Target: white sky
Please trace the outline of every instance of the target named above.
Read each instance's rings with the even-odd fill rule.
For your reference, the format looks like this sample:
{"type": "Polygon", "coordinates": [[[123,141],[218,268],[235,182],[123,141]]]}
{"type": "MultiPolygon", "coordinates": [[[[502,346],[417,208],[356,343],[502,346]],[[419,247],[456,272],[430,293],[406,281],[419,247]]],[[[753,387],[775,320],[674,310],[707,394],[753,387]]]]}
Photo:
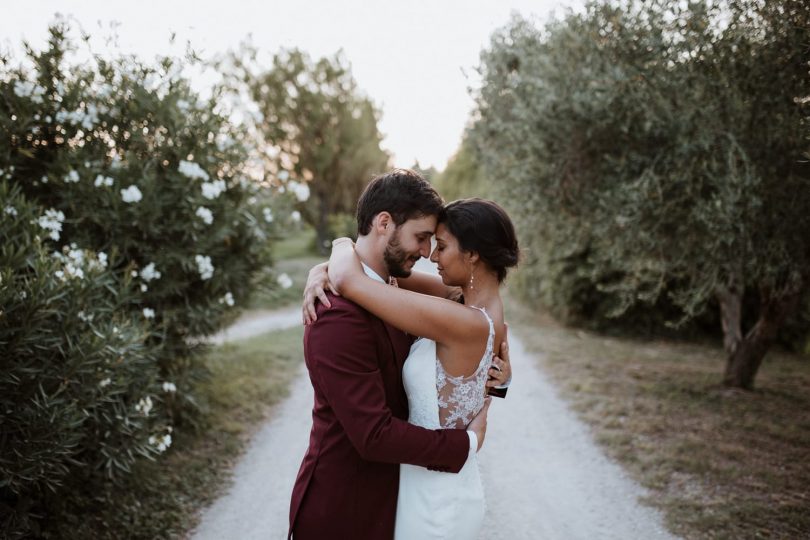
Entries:
{"type": "Polygon", "coordinates": [[[560,16],[566,7],[579,7],[584,0],[414,0],[385,1],[341,0],[234,0],[215,2],[208,0],[28,0],[3,9],[0,18],[0,45],[18,51],[23,38],[38,49],[44,46],[49,22],[57,12],[74,17],[90,35],[108,35],[110,23],[117,20],[120,47],[148,61],[161,53],[182,53],[182,47],[169,48],[169,36],[176,31],[178,44],[189,42],[204,58],[236,47],[250,34],[253,44],[270,55],[281,47],[299,47],[315,57],[330,55],[343,48],[359,86],[382,110],[381,130],[385,136],[383,146],[394,154],[396,166],[411,166],[416,159],[424,167],[432,165],[442,169],[456,150],[473,104],[467,89],[475,80],[479,54],[494,30],[505,25],[513,11],[544,21],[553,10],[560,16]]]}

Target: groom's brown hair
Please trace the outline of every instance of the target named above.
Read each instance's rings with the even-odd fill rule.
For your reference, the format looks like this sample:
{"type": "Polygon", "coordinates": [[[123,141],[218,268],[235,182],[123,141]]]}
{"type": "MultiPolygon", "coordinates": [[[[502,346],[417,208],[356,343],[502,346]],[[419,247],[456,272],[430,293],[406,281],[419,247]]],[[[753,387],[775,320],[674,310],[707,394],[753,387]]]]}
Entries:
{"type": "Polygon", "coordinates": [[[401,169],[397,168],[375,177],[366,187],[358,200],[357,211],[358,235],[365,235],[370,232],[373,219],[379,213],[385,211],[391,214],[395,225],[399,226],[410,219],[431,215],[438,215],[442,208],[444,201],[438,193],[428,181],[418,173],[410,169],[401,169]]]}

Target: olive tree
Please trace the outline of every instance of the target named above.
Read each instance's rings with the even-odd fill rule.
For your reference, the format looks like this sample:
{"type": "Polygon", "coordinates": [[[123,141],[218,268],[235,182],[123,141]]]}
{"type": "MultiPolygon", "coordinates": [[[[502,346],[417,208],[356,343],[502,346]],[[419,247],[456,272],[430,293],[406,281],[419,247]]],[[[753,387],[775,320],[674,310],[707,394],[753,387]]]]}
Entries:
{"type": "MultiPolygon", "coordinates": [[[[810,177],[807,161],[808,45],[810,41],[810,7],[801,2],[744,0],[719,3],[617,2],[590,3],[583,14],[571,14],[540,29],[519,18],[494,36],[491,46],[482,55],[482,77],[474,139],[489,175],[503,179],[514,195],[521,228],[528,233],[536,263],[566,279],[595,286],[613,302],[609,313],[616,316],[641,303],[671,302],[682,311],[676,325],[691,319],[718,304],[728,359],[723,383],[750,389],[760,364],[786,318],[805,300],[810,279],[810,177]]],[[[535,293],[550,297],[548,279],[535,293]]]]}

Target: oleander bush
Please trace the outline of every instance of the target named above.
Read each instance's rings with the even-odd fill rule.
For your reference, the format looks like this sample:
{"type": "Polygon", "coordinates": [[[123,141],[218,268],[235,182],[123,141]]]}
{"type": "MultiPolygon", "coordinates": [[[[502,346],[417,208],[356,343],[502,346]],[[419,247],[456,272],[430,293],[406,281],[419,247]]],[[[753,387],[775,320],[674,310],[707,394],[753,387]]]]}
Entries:
{"type": "Polygon", "coordinates": [[[218,98],[223,91],[215,89],[210,99],[201,99],[180,72],[195,59],[164,58],[152,66],[131,57],[107,58],[93,56],[91,61],[69,63],[72,46],[67,25],[62,23],[52,26],[49,46],[42,53],[28,49],[28,61],[16,67],[6,58],[0,78],[0,165],[5,177],[33,201],[62,213],[64,217],[58,238],[44,240],[54,249],[73,243],[88,249],[120,253],[114,272],[128,271],[137,283],[138,311],[148,307],[153,317],[154,339],[160,344],[160,373],[175,382],[179,391],[171,409],[175,421],[194,421],[193,411],[200,406],[189,391],[193,381],[204,377],[194,359],[199,338],[213,333],[235,316],[234,306],[243,304],[270,263],[269,240],[273,225],[263,218],[261,209],[252,205],[260,188],[250,179],[246,136],[230,122],[218,98]]]}
{"type": "Polygon", "coordinates": [[[201,61],[195,57],[159,59],[152,66],[130,56],[107,58],[81,51],[65,22],[51,26],[48,46],[40,52],[26,46],[26,59],[0,58],[0,240],[0,537],[54,537],[52,523],[71,524],[93,508],[95,485],[108,487],[128,474],[138,459],[153,459],[171,445],[171,433],[204,428],[201,414],[208,406],[193,390],[211,376],[200,361],[205,337],[231,321],[257,288],[278,286],[272,273],[270,245],[294,219],[290,201],[277,197],[255,178],[265,178],[251,159],[257,153],[248,134],[230,121],[220,85],[205,99],[192,89],[182,70],[201,61]]]}
{"type": "Polygon", "coordinates": [[[150,338],[154,326],[141,310],[136,281],[109,268],[121,263],[118,252],[96,252],[75,244],[53,252],[45,237],[58,231],[58,210],[42,210],[25,199],[19,187],[4,181],[0,185],[0,340],[0,520],[0,534],[5,538],[25,537],[38,532],[38,521],[60,497],[71,497],[72,486],[119,478],[129,471],[136,458],[160,454],[171,442],[171,427],[164,403],[172,398],[173,385],[162,379],[158,370],[159,342],[150,338]]]}

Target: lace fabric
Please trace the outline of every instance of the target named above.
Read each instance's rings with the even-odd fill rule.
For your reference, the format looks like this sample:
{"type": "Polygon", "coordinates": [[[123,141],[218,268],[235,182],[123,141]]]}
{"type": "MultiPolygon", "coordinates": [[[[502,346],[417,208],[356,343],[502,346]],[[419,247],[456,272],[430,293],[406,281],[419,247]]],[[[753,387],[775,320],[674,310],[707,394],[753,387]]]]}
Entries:
{"type": "Polygon", "coordinates": [[[494,326],[492,320],[484,308],[469,306],[482,311],[489,324],[489,333],[485,351],[474,373],[468,376],[461,376],[455,377],[447,373],[436,356],[436,385],[439,409],[439,419],[441,427],[446,429],[465,428],[483,407],[486,394],[486,383],[488,376],[488,368],[491,363],[494,343],[494,326]]]}

